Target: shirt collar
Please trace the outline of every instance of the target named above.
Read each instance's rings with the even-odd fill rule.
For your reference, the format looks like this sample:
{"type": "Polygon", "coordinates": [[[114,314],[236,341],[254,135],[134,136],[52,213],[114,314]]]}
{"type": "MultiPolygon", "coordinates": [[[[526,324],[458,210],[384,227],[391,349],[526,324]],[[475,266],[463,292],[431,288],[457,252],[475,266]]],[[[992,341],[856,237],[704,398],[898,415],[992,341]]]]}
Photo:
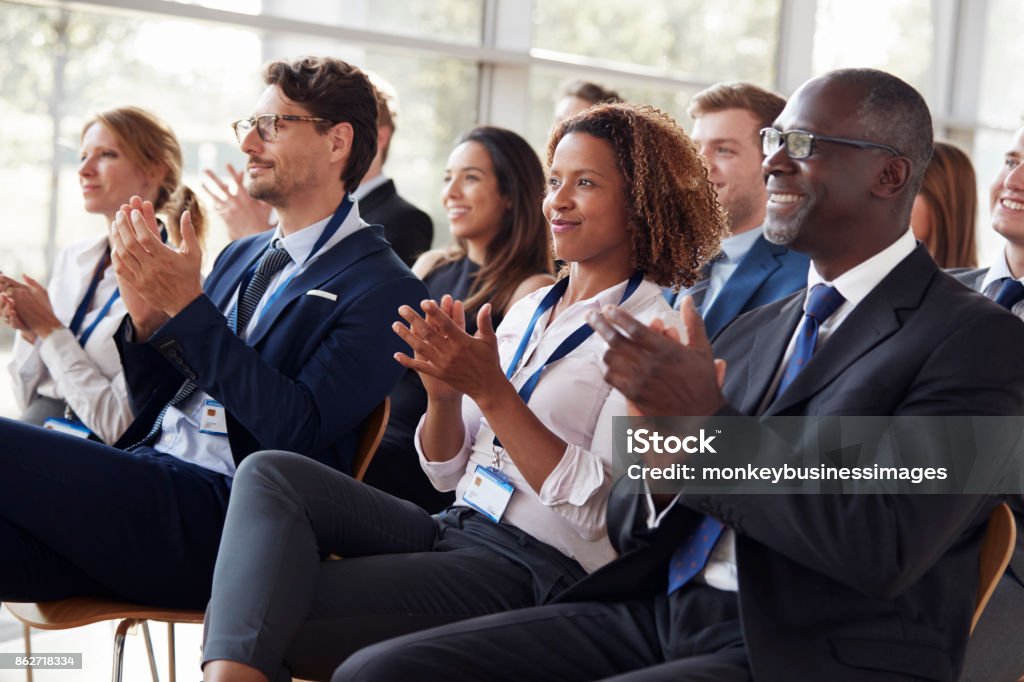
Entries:
{"type": "Polygon", "coordinates": [[[390,179],[383,173],[380,174],[371,179],[365,180],[360,184],[352,194],[353,199],[357,201],[361,200],[374,190],[386,183],[390,179]]]}
{"type": "Polygon", "coordinates": [[[739,263],[746,255],[763,232],[763,226],[758,227],[736,235],[727,238],[721,242],[721,249],[726,259],[732,263],[739,263]]]}
{"type": "MultiPolygon", "coordinates": [[[[287,251],[293,263],[301,265],[310,257],[313,248],[333,215],[332,214],[316,222],[289,235],[284,236],[279,225],[274,229],[271,244],[287,251]]],[[[357,203],[354,203],[342,224],[328,242],[321,248],[320,253],[322,253],[347,236],[362,226],[357,203]]]]}
{"type": "Polygon", "coordinates": [[[893,244],[844,273],[831,282],[827,282],[818,272],[812,261],[808,274],[808,283],[805,304],[812,288],[819,283],[827,284],[836,288],[846,301],[853,306],[857,305],[903,260],[916,249],[916,241],[909,227],[893,244]]]}
{"type": "Polygon", "coordinates": [[[1006,278],[1015,279],[1006,260],[1005,249],[1001,254],[992,264],[985,276],[980,289],[982,292],[986,291],[991,284],[1006,278]]]}

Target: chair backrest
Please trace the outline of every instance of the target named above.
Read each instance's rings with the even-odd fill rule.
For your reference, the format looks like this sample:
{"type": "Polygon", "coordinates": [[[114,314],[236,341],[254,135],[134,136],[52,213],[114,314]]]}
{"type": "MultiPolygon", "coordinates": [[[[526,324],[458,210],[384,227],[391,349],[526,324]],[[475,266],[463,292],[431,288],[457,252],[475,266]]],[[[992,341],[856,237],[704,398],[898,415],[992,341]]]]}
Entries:
{"type": "Polygon", "coordinates": [[[983,611],[1008,565],[1016,545],[1016,525],[1012,511],[1006,503],[1002,503],[991,512],[980,552],[978,594],[975,611],[972,619],[971,628],[972,633],[980,618],[983,611]]]}
{"type": "Polygon", "coordinates": [[[352,463],[352,476],[357,480],[362,480],[382,439],[387,426],[390,412],[390,399],[386,398],[364,421],[361,427],[358,447],[352,463]]]}

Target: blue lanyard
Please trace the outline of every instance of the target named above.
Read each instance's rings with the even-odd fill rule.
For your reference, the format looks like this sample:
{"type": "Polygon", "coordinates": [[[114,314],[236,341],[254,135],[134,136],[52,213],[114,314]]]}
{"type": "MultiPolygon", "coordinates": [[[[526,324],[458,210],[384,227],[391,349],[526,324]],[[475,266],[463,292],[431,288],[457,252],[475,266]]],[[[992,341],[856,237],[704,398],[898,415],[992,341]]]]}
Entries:
{"type": "MultiPolygon", "coordinates": [[[[528,379],[518,391],[519,396],[527,405],[538,383],[545,368],[549,365],[561,359],[576,349],[592,335],[595,330],[587,324],[583,324],[562,342],[545,361],[528,379]]],[[[506,371],[506,377],[511,381],[522,360],[539,318],[556,304],[567,288],[570,278],[566,277],[555,284],[544,297],[538,306],[522,337],[519,345],[506,371]]],[[[638,288],[643,279],[643,272],[637,271],[630,277],[618,305],[622,305],[638,288]]],[[[496,434],[493,441],[495,446],[502,446],[496,434]]]]}
{"type": "MultiPolygon", "coordinates": [[[[350,196],[346,194],[325,227],[302,265],[308,263],[326,244],[337,231],[348,216],[354,203],[350,196]]],[[[234,305],[228,316],[233,331],[238,335],[237,322],[237,308],[262,259],[262,253],[260,258],[247,270],[240,284],[234,305]]],[[[301,267],[293,272],[282,284],[278,286],[267,301],[263,309],[268,309],[280,296],[288,285],[299,273],[301,267]]],[[[272,241],[265,248],[264,253],[271,247],[272,241]]]]}
{"type": "Polygon", "coordinates": [[[79,332],[90,307],[99,284],[102,279],[107,268],[105,267],[111,251],[108,246],[96,267],[89,285],[69,325],[69,329],[78,339],[79,344],[84,347],[97,326],[108,313],[114,302],[119,298],[120,294],[116,288],[99,312],[89,327],[79,337],[79,332]]]}
{"type": "MultiPolygon", "coordinates": [[[[108,245],[94,273],[93,277],[80,305],[74,315],[69,328],[73,335],[77,336],[99,284],[107,268],[105,267],[110,257],[110,249],[108,245]]],[[[106,317],[114,303],[120,298],[120,289],[116,288],[99,312],[94,320],[77,339],[83,349],[100,322],[106,317]]],[[[168,241],[168,233],[162,222],[160,235],[162,244],[168,241]]]]}

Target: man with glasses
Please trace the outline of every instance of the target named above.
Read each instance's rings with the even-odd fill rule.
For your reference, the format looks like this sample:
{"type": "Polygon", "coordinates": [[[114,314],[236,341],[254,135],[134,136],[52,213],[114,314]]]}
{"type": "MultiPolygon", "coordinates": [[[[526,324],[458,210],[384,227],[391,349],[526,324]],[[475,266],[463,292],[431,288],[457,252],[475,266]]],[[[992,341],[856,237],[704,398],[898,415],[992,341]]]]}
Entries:
{"type": "MultiPolygon", "coordinates": [[[[398,96],[391,84],[373,73],[367,73],[377,92],[378,100],[377,152],[359,186],[352,191],[353,198],[359,202],[361,217],[368,223],[382,225],[387,239],[400,258],[411,267],[417,257],[430,248],[433,237],[433,225],[430,217],[398,194],[394,182],[383,172],[392,139],[395,133],[398,114],[398,96]]],[[[211,170],[205,171],[217,190],[204,184],[204,188],[214,202],[214,207],[225,222],[231,239],[262,232],[273,226],[271,208],[267,203],[251,197],[243,188],[244,175],[229,164],[226,169],[239,187],[234,191],[211,170]]]]}
{"type": "Polygon", "coordinates": [[[204,286],[201,282],[199,248],[187,214],[182,217],[183,247],[178,251],[159,242],[152,206],[135,199],[119,213],[111,231],[112,257],[128,313],[116,337],[137,418],[114,448],[10,421],[0,421],[0,600],[35,601],[79,595],[101,595],[161,606],[197,608],[205,606],[232,479],[238,465],[255,450],[282,449],[298,452],[341,471],[349,470],[363,420],[388,395],[403,370],[391,357],[405,345],[390,331],[400,305],[414,305],[427,295],[424,287],[390,249],[380,228],[365,225],[347,190],[357,186],[375,155],[377,105],[374,90],[363,73],[338,59],[309,57],[295,62],[272,62],[265,70],[266,87],[251,116],[233,125],[247,159],[246,191],[275,207],[281,220],[275,230],[234,242],[218,258],[204,286]]]}
{"type": "Polygon", "coordinates": [[[684,298],[689,295],[704,320],[708,335],[712,338],[740,314],[774,301],[805,286],[808,263],[808,257],[767,241],[762,234],[767,200],[764,175],[761,166],[764,157],[758,130],[774,121],[785,105],[785,99],[749,83],[724,83],[715,85],[695,95],[687,111],[694,120],[691,137],[700,149],[708,168],[708,178],[715,186],[718,200],[727,213],[731,235],[723,241],[721,254],[702,269],[703,275],[694,285],[675,294],[667,290],[674,308],[678,309],[684,298]]]}
{"type": "MultiPolygon", "coordinates": [[[[960,670],[976,596],[981,529],[996,501],[988,495],[712,494],[681,484],[679,495],[636,494],[635,482],[622,479],[608,501],[608,528],[620,557],[582,580],[545,606],[471,620],[378,644],[353,655],[332,680],[449,680],[455,670],[464,679],[798,681],[955,680],[960,670]]],[[[658,320],[647,327],[615,307],[592,315],[589,322],[608,342],[606,380],[626,396],[637,414],[699,416],[1024,415],[1024,366],[1013,357],[1024,342],[1024,326],[998,306],[972,293],[941,271],[908,229],[911,207],[932,151],[932,124],[925,101],[909,85],[884,72],[859,69],[832,72],[799,88],[765,137],[769,200],[765,236],[811,256],[808,289],[739,317],[710,344],[692,302],[681,309],[688,342],[658,320]],[[725,360],[724,381],[714,358],[725,360]]],[[[843,452],[843,461],[874,461],[875,452],[843,452]]],[[[732,456],[718,440],[715,457],[732,456]]]]}

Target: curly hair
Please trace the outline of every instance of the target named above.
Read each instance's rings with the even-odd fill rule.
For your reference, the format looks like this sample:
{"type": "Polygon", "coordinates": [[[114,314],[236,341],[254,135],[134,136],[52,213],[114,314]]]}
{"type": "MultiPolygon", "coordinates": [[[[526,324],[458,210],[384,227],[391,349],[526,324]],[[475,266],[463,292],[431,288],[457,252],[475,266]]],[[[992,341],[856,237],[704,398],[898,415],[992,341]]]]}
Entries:
{"type": "Polygon", "coordinates": [[[617,167],[623,178],[628,216],[627,229],[631,237],[634,267],[661,286],[690,286],[699,278],[701,266],[719,252],[721,238],[727,234],[727,222],[698,149],[674,119],[663,111],[651,106],[626,103],[611,103],[597,105],[561,123],[553,130],[547,146],[547,163],[550,168],[558,143],[569,133],[585,133],[606,141],[615,153],[617,167]]]}

